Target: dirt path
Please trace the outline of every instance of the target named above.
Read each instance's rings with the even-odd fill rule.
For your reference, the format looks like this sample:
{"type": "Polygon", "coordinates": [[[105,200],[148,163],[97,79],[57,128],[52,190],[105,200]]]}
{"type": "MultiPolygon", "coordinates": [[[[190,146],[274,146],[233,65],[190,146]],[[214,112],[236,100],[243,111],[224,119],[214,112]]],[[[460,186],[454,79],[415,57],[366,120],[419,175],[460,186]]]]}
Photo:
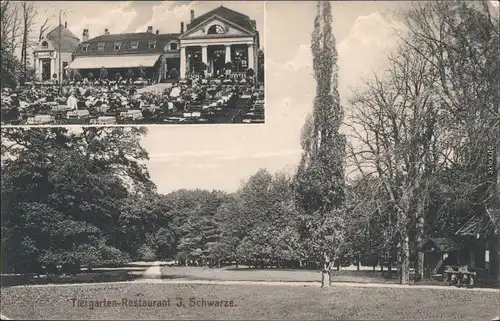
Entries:
{"type": "Polygon", "coordinates": [[[152,266],[151,266],[144,271],[143,276],[144,278],[149,279],[161,279],[162,275],[161,270],[161,262],[159,261],[155,262],[153,262],[152,266]]]}

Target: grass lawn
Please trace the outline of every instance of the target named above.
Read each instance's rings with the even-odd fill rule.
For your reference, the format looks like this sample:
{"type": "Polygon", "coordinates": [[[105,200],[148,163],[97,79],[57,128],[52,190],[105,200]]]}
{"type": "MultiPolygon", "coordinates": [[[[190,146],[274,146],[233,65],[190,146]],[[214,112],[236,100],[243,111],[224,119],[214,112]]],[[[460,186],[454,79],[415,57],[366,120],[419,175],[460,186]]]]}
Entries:
{"type": "Polygon", "coordinates": [[[1,305],[2,314],[12,319],[77,319],[81,320],[104,319],[124,320],[129,319],[260,319],[302,320],[348,319],[355,320],[365,319],[376,320],[490,320],[500,313],[500,293],[422,289],[335,287],[323,289],[311,286],[230,285],[120,283],[122,284],[102,284],[72,285],[45,287],[18,287],[2,288],[1,305]],[[72,297],[81,300],[114,300],[121,304],[123,299],[132,300],[171,300],[170,306],[154,307],[135,307],[131,306],[97,307],[93,308],[73,306],[72,297]],[[189,299],[222,300],[232,301],[233,306],[213,307],[189,307],[189,299]],[[186,307],[177,307],[177,298],[182,298],[186,307]]]}
{"type": "MultiPolygon", "coordinates": [[[[320,282],[321,276],[319,272],[314,270],[274,269],[253,269],[241,268],[237,269],[198,267],[182,267],[174,266],[170,267],[166,266],[161,268],[162,277],[170,279],[216,280],[249,281],[270,281],[293,282],[320,282]]],[[[389,279],[382,277],[380,271],[353,271],[344,270],[340,271],[333,271],[332,282],[381,283],[397,283],[396,272],[393,273],[393,278],[389,279]]]]}

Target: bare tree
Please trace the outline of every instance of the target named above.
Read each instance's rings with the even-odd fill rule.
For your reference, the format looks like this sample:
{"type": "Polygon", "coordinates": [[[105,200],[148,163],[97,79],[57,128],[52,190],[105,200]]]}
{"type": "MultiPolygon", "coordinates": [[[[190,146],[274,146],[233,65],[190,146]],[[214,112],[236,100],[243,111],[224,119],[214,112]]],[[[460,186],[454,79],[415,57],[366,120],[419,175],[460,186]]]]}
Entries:
{"type": "Polygon", "coordinates": [[[48,29],[50,27],[49,25],[50,17],[47,17],[44,22],[40,25],[38,38],[38,42],[40,42],[42,39],[45,33],[48,29]]]}
{"type": "Polygon", "coordinates": [[[367,90],[356,92],[351,102],[353,108],[346,125],[351,129],[351,138],[357,143],[350,150],[350,158],[364,176],[373,175],[377,176],[387,196],[396,219],[393,235],[387,235],[387,239],[397,238],[399,246],[399,260],[401,275],[401,281],[404,285],[409,281],[410,235],[418,217],[423,216],[427,200],[429,186],[432,184],[432,173],[438,160],[436,156],[437,140],[439,133],[435,130],[439,107],[435,100],[432,88],[433,75],[430,65],[411,51],[403,47],[398,54],[390,59],[391,66],[383,79],[375,74],[373,82],[367,82],[367,90]]]}
{"type": "MultiPolygon", "coordinates": [[[[499,107],[500,93],[498,86],[500,82],[500,57],[497,52],[500,45],[498,12],[492,14],[489,2],[484,0],[475,2],[459,1],[447,1],[416,3],[412,9],[404,14],[403,18],[409,30],[409,36],[404,40],[409,47],[422,58],[430,63],[438,75],[434,85],[439,92],[442,103],[445,109],[449,133],[455,136],[449,138],[447,153],[456,168],[460,166],[475,169],[471,177],[459,183],[465,191],[473,191],[485,212],[490,213],[494,222],[500,223],[500,111],[499,107]]],[[[500,259],[500,242],[499,240],[497,255],[500,259]]],[[[497,273],[500,279],[500,269],[497,273]]]]}
{"type": "Polygon", "coordinates": [[[21,20],[19,16],[19,12],[18,3],[9,1],[2,1],[0,9],[1,28],[2,46],[8,46],[8,50],[13,53],[17,48],[19,39],[22,35],[22,31],[21,20]]]}
{"type": "Polygon", "coordinates": [[[33,31],[33,28],[35,24],[35,18],[37,17],[37,13],[36,8],[34,2],[28,1],[21,2],[22,16],[22,24],[23,26],[21,52],[21,63],[23,75],[23,79],[25,79],[28,66],[28,58],[27,60],[28,53],[28,49],[31,45],[30,36],[33,31]]]}

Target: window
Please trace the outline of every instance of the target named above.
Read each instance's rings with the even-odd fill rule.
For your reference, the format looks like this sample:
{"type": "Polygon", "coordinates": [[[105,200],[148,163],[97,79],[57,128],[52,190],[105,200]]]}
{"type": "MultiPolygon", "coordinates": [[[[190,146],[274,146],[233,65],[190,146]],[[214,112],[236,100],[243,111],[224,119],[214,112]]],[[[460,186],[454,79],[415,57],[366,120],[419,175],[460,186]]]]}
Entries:
{"type": "Polygon", "coordinates": [[[173,42],[174,43],[170,43],[170,48],[168,49],[173,50],[177,50],[178,48],[178,47],[177,43],[173,42]]]}
{"type": "Polygon", "coordinates": [[[212,25],[208,30],[207,34],[224,34],[225,32],[225,28],[219,25],[212,25]]]}
{"type": "Polygon", "coordinates": [[[134,50],[138,49],[138,43],[140,42],[136,41],[132,41],[130,47],[133,51],[134,50]]]}
{"type": "Polygon", "coordinates": [[[88,50],[88,44],[82,44],[82,48],[81,46],[82,52],[87,52],[88,50]]]}
{"type": "Polygon", "coordinates": [[[148,49],[155,49],[156,47],[156,40],[150,40],[148,43],[148,49]]]}
{"type": "Polygon", "coordinates": [[[103,52],[105,48],[105,43],[98,43],[97,46],[97,51],[99,52],[103,52]]]}
{"type": "Polygon", "coordinates": [[[121,42],[115,42],[113,48],[114,51],[119,51],[121,47],[121,42]]]}
{"type": "Polygon", "coordinates": [[[41,45],[43,49],[47,49],[48,47],[48,42],[47,41],[43,41],[41,45]]]}

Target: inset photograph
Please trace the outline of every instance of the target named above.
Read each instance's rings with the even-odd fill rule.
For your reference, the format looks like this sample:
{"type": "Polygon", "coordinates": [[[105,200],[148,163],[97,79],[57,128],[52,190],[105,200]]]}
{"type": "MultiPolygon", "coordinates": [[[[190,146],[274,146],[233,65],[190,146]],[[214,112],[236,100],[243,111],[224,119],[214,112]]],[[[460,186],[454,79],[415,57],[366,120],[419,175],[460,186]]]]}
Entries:
{"type": "Polygon", "coordinates": [[[6,19],[6,27],[14,32],[9,39],[2,38],[2,59],[8,53],[9,64],[6,72],[2,69],[2,125],[53,125],[216,124],[229,123],[252,124],[265,122],[264,57],[263,39],[264,21],[264,2],[214,2],[210,1],[188,2],[159,1],[75,2],[64,1],[55,3],[26,1],[21,3],[12,2],[8,12],[23,11],[31,17],[27,36],[13,36],[19,28],[15,19],[6,19]]]}

